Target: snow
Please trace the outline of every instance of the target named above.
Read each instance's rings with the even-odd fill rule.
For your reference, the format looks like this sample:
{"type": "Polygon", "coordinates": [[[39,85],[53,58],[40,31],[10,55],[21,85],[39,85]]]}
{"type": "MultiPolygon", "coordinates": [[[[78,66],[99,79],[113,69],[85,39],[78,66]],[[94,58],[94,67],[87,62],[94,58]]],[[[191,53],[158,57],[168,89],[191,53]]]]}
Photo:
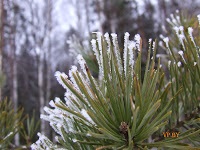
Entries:
{"type": "Polygon", "coordinates": [[[139,34],[136,34],[134,40],[135,38],[136,44],[136,48],[137,46],[138,51],[140,51],[140,42],[141,38],[139,34]]]}
{"type": "Polygon", "coordinates": [[[118,45],[117,34],[115,33],[111,33],[112,41],[114,48],[114,52],[117,60],[117,64],[119,68],[118,67],[120,75],[122,75],[123,70],[121,62],[121,58],[119,57],[121,57],[118,49],[118,45]]]}
{"type": "Polygon", "coordinates": [[[77,57],[78,62],[84,74],[87,76],[86,65],[86,63],[83,57],[81,57],[83,56],[79,54],[77,57]]]}
{"type": "Polygon", "coordinates": [[[82,108],[81,113],[90,123],[93,123],[93,121],[89,115],[88,114],[86,110],[84,108],[83,110],[82,108]]]}
{"type": "Polygon", "coordinates": [[[170,68],[171,62],[172,61],[168,61],[168,68],[170,68]]]}
{"type": "Polygon", "coordinates": [[[167,48],[169,48],[169,39],[170,38],[166,37],[162,40],[165,42],[167,48]]]}
{"type": "Polygon", "coordinates": [[[55,104],[53,100],[52,99],[49,103],[49,104],[51,107],[55,107],[55,104]]]}
{"type": "Polygon", "coordinates": [[[131,35],[127,32],[126,31],[124,38],[124,51],[123,55],[124,63],[124,74],[126,75],[127,61],[127,57],[128,49],[129,37],[131,35]]]}
{"type": "Polygon", "coordinates": [[[178,53],[182,56],[183,56],[183,51],[181,49],[178,53]]]}
{"type": "Polygon", "coordinates": [[[61,77],[65,78],[63,79],[68,79],[68,76],[63,72],[62,74],[60,71],[56,71],[55,74],[55,76],[59,84],[60,84],[64,87],[62,88],[68,89],[64,82],[63,81],[61,77]]]}
{"type": "Polygon", "coordinates": [[[181,66],[181,62],[179,61],[177,64],[178,68],[179,67],[181,66]]]}
{"type": "Polygon", "coordinates": [[[200,14],[198,16],[197,14],[198,21],[200,26],[200,14]]]}

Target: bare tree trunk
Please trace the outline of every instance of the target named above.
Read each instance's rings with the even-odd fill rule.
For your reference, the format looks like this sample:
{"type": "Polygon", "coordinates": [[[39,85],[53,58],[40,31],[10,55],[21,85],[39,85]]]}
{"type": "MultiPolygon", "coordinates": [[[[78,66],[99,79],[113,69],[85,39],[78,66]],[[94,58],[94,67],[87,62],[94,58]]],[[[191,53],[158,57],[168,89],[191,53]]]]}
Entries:
{"type": "Polygon", "coordinates": [[[104,5],[104,1],[98,0],[97,1],[97,7],[98,11],[97,9],[98,17],[99,22],[100,20],[100,24],[99,31],[102,33],[104,33],[103,25],[104,21],[103,19],[104,17],[103,11],[104,5]]]}
{"type": "Polygon", "coordinates": [[[85,3],[86,17],[86,23],[88,32],[88,36],[89,36],[91,31],[90,26],[90,18],[89,5],[89,3],[90,5],[89,0],[85,0],[84,5],[85,3]]]}
{"type": "MultiPolygon", "coordinates": [[[[40,52],[38,62],[38,83],[39,89],[38,87],[39,92],[39,96],[40,108],[40,114],[44,114],[44,112],[43,108],[45,104],[44,93],[44,72],[43,74],[44,68],[44,57],[43,50],[40,49],[40,52]]],[[[41,120],[41,132],[44,133],[45,131],[45,121],[43,120],[41,120]]]]}
{"type": "MultiPolygon", "coordinates": [[[[47,7],[48,11],[47,16],[48,20],[47,18],[47,31],[48,29],[47,34],[48,44],[47,48],[48,46],[46,53],[47,53],[46,56],[47,67],[46,70],[47,68],[46,79],[46,106],[48,101],[49,102],[50,101],[51,79],[51,51],[51,39],[52,23],[52,0],[48,0],[47,3],[47,7]]],[[[45,132],[48,137],[50,137],[50,127],[48,122],[46,122],[46,130],[45,132]]]]}
{"type": "MultiPolygon", "coordinates": [[[[13,9],[14,7],[14,1],[9,1],[12,2],[8,5],[10,5],[10,11],[12,11],[13,15],[11,15],[10,22],[10,32],[11,30],[10,37],[10,42],[11,54],[12,54],[11,58],[12,62],[11,60],[11,65],[12,71],[11,69],[12,78],[11,76],[12,82],[12,88],[11,92],[12,91],[11,95],[14,107],[14,111],[17,112],[18,104],[18,88],[17,71],[17,66],[16,49],[16,31],[17,21],[15,15],[15,9],[13,9]]],[[[19,133],[17,133],[14,138],[16,140],[14,141],[16,146],[19,146],[19,141],[20,141],[19,137],[19,133]]]]}
{"type": "MultiPolygon", "coordinates": [[[[1,0],[0,5],[0,76],[4,75],[3,74],[2,65],[2,55],[4,44],[2,43],[4,43],[3,39],[4,31],[4,0],[1,0]]],[[[2,85],[0,85],[0,102],[2,99],[2,85]]],[[[2,80],[2,77],[1,78],[2,80]]]]}

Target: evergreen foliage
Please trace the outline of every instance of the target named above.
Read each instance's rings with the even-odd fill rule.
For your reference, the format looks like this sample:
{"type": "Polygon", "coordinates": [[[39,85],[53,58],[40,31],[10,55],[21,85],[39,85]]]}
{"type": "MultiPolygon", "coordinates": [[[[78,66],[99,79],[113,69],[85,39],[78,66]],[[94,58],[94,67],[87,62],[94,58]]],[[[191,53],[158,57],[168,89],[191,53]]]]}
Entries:
{"type": "Polygon", "coordinates": [[[75,150],[79,149],[83,150],[118,149],[130,150],[135,149],[149,149],[153,148],[166,149],[197,149],[200,145],[200,120],[199,116],[200,108],[200,59],[199,57],[200,53],[198,40],[199,35],[192,36],[193,28],[187,28],[181,24],[180,17],[167,20],[173,27],[176,36],[172,40],[167,37],[163,39],[167,51],[169,78],[165,73],[159,58],[156,57],[156,41],[149,40],[149,46],[144,75],[143,76],[141,67],[142,47],[142,40],[138,34],[133,40],[129,39],[129,33],[125,33],[124,40],[123,56],[120,55],[120,47],[118,44],[117,35],[113,33],[111,35],[98,33],[96,35],[97,38],[92,40],[91,44],[99,66],[99,80],[94,79],[85,61],[81,55],[77,57],[82,71],[78,71],[77,67],[73,65],[69,73],[69,77],[64,73],[56,72],[55,75],[58,81],[66,90],[64,102],[59,97],[49,103],[51,107],[45,107],[46,114],[42,114],[41,118],[50,122],[51,126],[58,135],[55,138],[58,144],[56,145],[43,135],[38,133],[39,138],[37,142],[31,145],[32,149],[60,149],[75,150]],[[166,132],[170,133],[170,137],[164,137],[166,132]],[[176,38],[176,46],[178,42],[180,47],[173,46],[176,38]]]}
{"type": "Polygon", "coordinates": [[[0,149],[4,150],[17,149],[28,149],[32,143],[33,141],[33,137],[37,131],[39,126],[39,121],[37,122],[36,123],[35,118],[34,114],[31,118],[27,116],[24,117],[22,108],[17,108],[19,109],[15,111],[13,108],[13,106],[12,102],[6,99],[1,101],[0,102],[0,145],[0,149]],[[25,144],[15,145],[14,142],[14,137],[16,134],[20,134],[23,139],[25,140],[25,144]],[[26,121],[26,123],[23,122],[26,121]]]}

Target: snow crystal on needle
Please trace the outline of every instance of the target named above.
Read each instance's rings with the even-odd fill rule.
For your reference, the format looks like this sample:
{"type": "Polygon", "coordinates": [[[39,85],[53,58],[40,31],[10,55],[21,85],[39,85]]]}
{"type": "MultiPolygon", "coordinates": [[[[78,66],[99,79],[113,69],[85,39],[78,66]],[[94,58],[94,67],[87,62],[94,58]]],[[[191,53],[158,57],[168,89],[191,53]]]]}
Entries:
{"type": "Polygon", "coordinates": [[[193,28],[192,27],[188,27],[188,32],[189,36],[195,47],[196,47],[196,45],[192,34],[193,32],[193,28]]]}
{"type": "Polygon", "coordinates": [[[198,20],[199,22],[199,26],[200,24],[200,13],[199,15],[197,15],[198,20]]]}
{"type": "Polygon", "coordinates": [[[169,39],[170,38],[166,37],[162,40],[165,42],[167,48],[169,48],[169,39]]]}
{"type": "Polygon", "coordinates": [[[60,84],[64,87],[63,88],[67,89],[67,87],[64,83],[61,77],[62,77],[67,80],[68,78],[68,76],[64,73],[62,73],[58,71],[56,71],[55,74],[55,76],[57,80],[59,83],[60,84]]]}
{"type": "Polygon", "coordinates": [[[136,44],[137,49],[138,47],[138,51],[140,51],[140,42],[141,38],[139,34],[136,34],[134,40],[135,38],[136,44]]]}
{"type": "Polygon", "coordinates": [[[96,40],[94,39],[91,40],[92,49],[94,53],[94,54],[96,57],[98,64],[100,63],[99,53],[97,49],[96,40]]]}
{"type": "Polygon", "coordinates": [[[84,108],[83,110],[82,108],[81,113],[88,121],[92,123],[93,121],[89,115],[88,114],[86,110],[84,108]]]}
{"type": "Polygon", "coordinates": [[[179,61],[177,64],[178,68],[179,67],[181,66],[181,62],[179,61]]]}
{"type": "Polygon", "coordinates": [[[183,51],[181,49],[178,53],[182,56],[183,56],[183,51]]]}
{"type": "Polygon", "coordinates": [[[86,68],[85,67],[86,63],[83,57],[81,57],[83,56],[79,54],[77,57],[78,62],[84,74],[87,76],[86,68]]]}
{"type": "Polygon", "coordinates": [[[124,38],[124,51],[123,55],[124,63],[124,71],[126,75],[126,69],[127,65],[126,67],[127,63],[127,54],[128,50],[129,38],[130,34],[127,32],[126,31],[124,38]]]}
{"type": "Polygon", "coordinates": [[[49,104],[51,107],[55,107],[55,104],[53,100],[52,99],[49,103],[49,104]]]}
{"type": "Polygon", "coordinates": [[[116,56],[117,62],[119,68],[119,72],[121,76],[122,74],[123,68],[122,67],[120,55],[120,53],[118,49],[118,48],[117,34],[116,33],[112,33],[111,36],[112,36],[112,40],[114,47],[114,51],[116,56]]]}

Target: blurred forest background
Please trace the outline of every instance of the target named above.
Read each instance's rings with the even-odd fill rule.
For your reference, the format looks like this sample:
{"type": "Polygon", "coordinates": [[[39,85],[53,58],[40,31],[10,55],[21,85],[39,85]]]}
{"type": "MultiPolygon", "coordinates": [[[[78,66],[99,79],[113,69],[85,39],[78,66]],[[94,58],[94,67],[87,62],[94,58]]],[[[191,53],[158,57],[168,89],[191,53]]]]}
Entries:
{"type": "MultiPolygon", "coordinates": [[[[139,32],[143,40],[143,48],[147,50],[148,38],[159,39],[160,34],[171,34],[165,33],[166,29],[164,27],[166,23],[166,18],[178,10],[183,12],[191,16],[200,14],[200,0],[0,0],[0,82],[1,80],[0,95],[1,99],[7,98],[13,102],[15,110],[19,107],[24,107],[24,114],[32,115],[34,110],[38,121],[40,113],[43,113],[43,107],[48,105],[49,101],[55,97],[59,97],[64,98],[64,89],[59,85],[54,77],[54,72],[57,70],[67,72],[72,64],[76,64],[75,60],[77,53],[82,53],[90,63],[91,69],[96,72],[94,57],[90,49],[90,41],[92,37],[92,32],[99,31],[103,33],[107,32],[109,33],[113,32],[117,33],[121,46],[123,43],[124,32],[129,32],[132,37],[139,32]]],[[[41,126],[40,130],[50,137],[54,136],[46,122],[41,122],[41,126]]]]}

